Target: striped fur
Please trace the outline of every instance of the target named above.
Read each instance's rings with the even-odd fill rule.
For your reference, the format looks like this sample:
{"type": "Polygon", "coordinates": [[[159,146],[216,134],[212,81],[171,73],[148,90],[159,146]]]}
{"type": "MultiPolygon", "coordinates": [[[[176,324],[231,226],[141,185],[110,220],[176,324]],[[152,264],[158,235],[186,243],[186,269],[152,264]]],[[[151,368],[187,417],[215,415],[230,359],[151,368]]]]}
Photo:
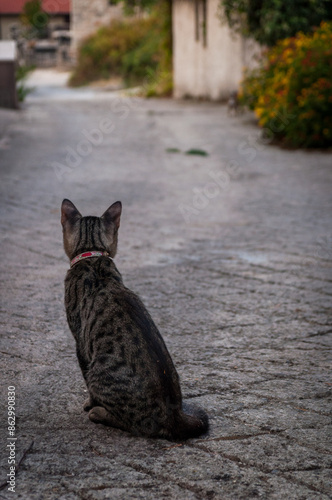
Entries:
{"type": "MultiPolygon", "coordinates": [[[[179,378],[163,339],[141,300],[123,284],[122,278],[113,261],[107,257],[101,256],[78,261],[68,272],[65,281],[65,304],[68,323],[76,341],[78,360],[89,392],[90,398],[85,407],[92,421],[121,429],[139,435],[177,440],[197,436],[208,430],[208,417],[202,410],[183,408],[179,378]]],[[[117,237],[121,213],[121,202],[116,202],[100,217],[83,217],[69,200],[63,200],[61,212],[65,251],[70,260],[78,254],[94,250],[107,251],[112,258],[116,255],[117,237]]]]}

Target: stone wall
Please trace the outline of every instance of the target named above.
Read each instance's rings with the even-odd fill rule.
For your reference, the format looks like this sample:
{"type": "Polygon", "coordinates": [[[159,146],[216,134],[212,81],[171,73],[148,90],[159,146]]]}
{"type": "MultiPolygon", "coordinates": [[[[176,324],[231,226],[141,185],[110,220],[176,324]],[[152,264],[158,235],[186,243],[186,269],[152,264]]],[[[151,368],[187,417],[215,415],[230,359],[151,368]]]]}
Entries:
{"type": "Polygon", "coordinates": [[[109,23],[111,19],[122,17],[122,7],[118,5],[110,5],[109,0],[72,0],[72,15],[71,19],[72,43],[73,53],[75,54],[79,45],[83,39],[95,31],[101,26],[109,23]]]}
{"type": "Polygon", "coordinates": [[[227,24],[221,20],[220,13],[218,12],[219,0],[173,0],[173,56],[174,78],[174,96],[178,98],[189,96],[194,97],[209,98],[215,100],[228,98],[230,92],[238,88],[244,66],[250,67],[254,65],[254,55],[259,52],[259,47],[254,41],[245,40],[240,36],[232,33],[227,24]]]}

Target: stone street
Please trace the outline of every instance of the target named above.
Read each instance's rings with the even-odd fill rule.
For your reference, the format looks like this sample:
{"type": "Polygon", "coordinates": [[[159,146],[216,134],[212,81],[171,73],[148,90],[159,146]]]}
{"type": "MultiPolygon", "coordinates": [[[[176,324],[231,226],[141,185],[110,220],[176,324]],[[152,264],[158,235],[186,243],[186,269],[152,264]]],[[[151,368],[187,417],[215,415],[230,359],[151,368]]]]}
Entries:
{"type": "Polygon", "coordinates": [[[7,387],[15,387],[16,428],[15,453],[16,461],[15,494],[3,487],[0,498],[41,499],[199,499],[244,500],[256,498],[283,500],[326,500],[331,497],[331,397],[332,393],[331,358],[332,156],[330,152],[287,150],[259,139],[261,134],[251,113],[229,116],[225,105],[205,102],[144,99],[98,90],[73,90],[42,84],[29,96],[20,113],[0,110],[1,198],[1,321],[2,417],[0,483],[5,483],[10,472],[7,419],[7,387]],[[76,358],[74,342],[66,322],[63,303],[65,274],[70,265],[63,251],[60,206],[63,198],[71,199],[83,215],[101,215],[115,200],[122,200],[123,208],[116,263],[126,285],[141,296],[161,332],[180,375],[184,399],[203,407],[210,416],[210,434],[179,443],[133,437],[122,431],[92,424],[82,408],[87,393],[76,358]],[[192,148],[208,154],[185,154],[192,148]]]}

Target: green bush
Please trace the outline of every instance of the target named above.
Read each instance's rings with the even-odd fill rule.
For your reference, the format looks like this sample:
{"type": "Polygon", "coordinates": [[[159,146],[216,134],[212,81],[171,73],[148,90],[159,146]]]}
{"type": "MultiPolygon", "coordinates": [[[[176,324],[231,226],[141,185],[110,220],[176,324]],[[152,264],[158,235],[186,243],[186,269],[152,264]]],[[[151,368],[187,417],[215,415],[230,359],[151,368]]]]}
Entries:
{"type": "Polygon", "coordinates": [[[32,92],[33,92],[34,88],[26,86],[26,80],[30,72],[34,70],[36,68],[33,66],[19,65],[16,70],[16,84],[17,94],[19,102],[23,102],[28,94],[32,92]]]}
{"type": "Polygon", "coordinates": [[[43,9],[41,0],[30,0],[25,3],[22,9],[20,20],[22,21],[23,25],[27,26],[28,30],[25,35],[29,38],[47,38],[48,34],[48,27],[50,16],[43,9]]]}
{"type": "Polygon", "coordinates": [[[109,26],[100,28],[97,32],[85,40],[79,49],[78,62],[70,81],[71,86],[83,85],[99,79],[107,79],[113,76],[122,77],[127,86],[143,84],[148,95],[171,93],[171,44],[169,30],[169,18],[170,14],[167,7],[167,2],[160,2],[148,17],[112,21],[109,26]]]}
{"type": "Polygon", "coordinates": [[[220,4],[222,17],[225,17],[230,27],[236,31],[248,36],[252,37],[261,44],[265,46],[272,47],[280,40],[294,36],[300,31],[306,34],[310,32],[323,21],[332,20],[332,4],[331,0],[219,0],[220,4]]]}
{"type": "Polygon", "coordinates": [[[281,140],[287,145],[299,147],[328,147],[332,145],[332,23],[323,22],[310,36],[299,33],[294,37],[282,40],[273,48],[267,51],[259,68],[251,72],[246,72],[240,95],[241,101],[255,111],[260,126],[264,128],[268,135],[281,140]]]}

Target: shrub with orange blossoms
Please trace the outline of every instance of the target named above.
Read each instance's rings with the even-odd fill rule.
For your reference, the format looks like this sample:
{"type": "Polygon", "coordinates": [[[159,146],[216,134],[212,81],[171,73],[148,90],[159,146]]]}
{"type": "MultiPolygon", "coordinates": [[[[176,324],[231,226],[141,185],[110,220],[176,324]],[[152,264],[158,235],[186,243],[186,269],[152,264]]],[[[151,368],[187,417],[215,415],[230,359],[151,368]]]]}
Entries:
{"type": "Polygon", "coordinates": [[[322,22],[320,27],[316,28],[312,34],[306,35],[300,32],[294,37],[282,40],[274,47],[264,53],[260,67],[250,72],[245,73],[240,95],[242,103],[254,110],[260,125],[270,137],[274,137],[282,141],[287,145],[299,147],[327,147],[332,146],[332,22],[322,22]]]}

